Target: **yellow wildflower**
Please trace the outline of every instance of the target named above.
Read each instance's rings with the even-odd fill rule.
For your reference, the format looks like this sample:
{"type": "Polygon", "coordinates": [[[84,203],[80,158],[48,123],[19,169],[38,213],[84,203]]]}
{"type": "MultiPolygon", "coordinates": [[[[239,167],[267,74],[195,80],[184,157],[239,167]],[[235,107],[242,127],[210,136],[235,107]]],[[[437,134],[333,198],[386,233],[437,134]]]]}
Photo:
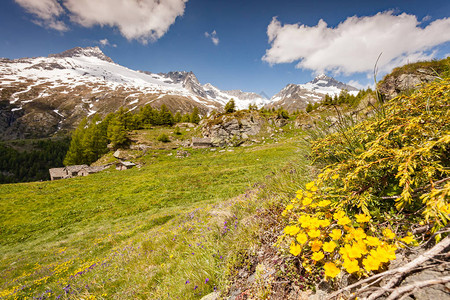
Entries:
{"type": "Polygon", "coordinates": [[[335,180],[339,178],[339,174],[336,174],[331,177],[334,181],[335,180]]]}
{"type": "Polygon", "coordinates": [[[296,196],[300,201],[302,199],[303,195],[303,190],[299,190],[296,192],[296,196]]]}
{"type": "Polygon", "coordinates": [[[307,206],[311,204],[312,203],[312,199],[308,197],[305,197],[302,202],[303,206],[307,206]]]}
{"type": "Polygon", "coordinates": [[[407,244],[410,244],[416,240],[411,236],[413,235],[409,234],[408,235],[404,237],[401,239],[399,240],[407,244]]]}
{"type": "Polygon", "coordinates": [[[292,226],[286,226],[284,229],[285,234],[291,235],[293,236],[297,234],[300,230],[300,228],[294,225],[292,226]]]}
{"type": "Polygon", "coordinates": [[[287,211],[286,210],[282,210],[284,211],[280,214],[284,217],[287,215],[287,211]]]}
{"type": "Polygon", "coordinates": [[[330,225],[330,221],[327,219],[323,219],[325,220],[319,220],[319,226],[323,227],[324,228],[330,225]]]}
{"type": "Polygon", "coordinates": [[[313,192],[316,192],[318,189],[318,187],[314,185],[315,186],[312,186],[310,190],[313,192]]]}
{"type": "Polygon", "coordinates": [[[357,214],[359,215],[355,215],[356,219],[357,222],[360,223],[365,223],[370,221],[371,217],[364,214],[357,214]]]}
{"type": "Polygon", "coordinates": [[[307,192],[306,195],[307,197],[312,198],[315,196],[310,192],[307,192]]]}
{"type": "Polygon", "coordinates": [[[361,240],[365,238],[367,236],[362,228],[357,228],[359,229],[353,230],[352,234],[354,239],[357,240],[361,240]]]}
{"type": "Polygon", "coordinates": [[[344,217],[345,216],[345,212],[341,211],[339,211],[333,214],[334,219],[338,220],[344,217]]]}
{"type": "Polygon", "coordinates": [[[359,271],[360,269],[359,265],[357,260],[353,259],[345,259],[343,265],[343,266],[349,274],[359,271]]]}
{"type": "Polygon", "coordinates": [[[368,236],[367,235],[365,241],[367,245],[375,247],[380,245],[381,244],[380,240],[376,237],[368,236]]]}
{"type": "Polygon", "coordinates": [[[313,229],[309,231],[308,234],[311,238],[315,238],[320,236],[321,233],[320,230],[316,229],[313,229]]]}
{"type": "Polygon", "coordinates": [[[310,257],[315,261],[319,261],[323,259],[324,258],[324,254],[321,250],[320,252],[313,252],[312,256],[310,257]]]}
{"type": "Polygon", "coordinates": [[[355,244],[353,245],[347,249],[347,253],[350,258],[360,258],[362,256],[362,252],[363,252],[361,248],[358,244],[355,244]]]}
{"type": "Polygon", "coordinates": [[[333,241],[329,241],[331,242],[325,242],[323,245],[323,250],[326,252],[330,252],[330,253],[334,251],[334,250],[337,246],[337,244],[333,241]]]}
{"type": "Polygon", "coordinates": [[[296,238],[297,242],[299,242],[301,244],[305,244],[307,242],[308,238],[306,234],[304,233],[299,233],[296,238]]]}
{"type": "Polygon", "coordinates": [[[339,239],[342,235],[342,233],[340,229],[334,229],[331,231],[333,232],[328,235],[334,240],[339,240],[339,239]]]}
{"type": "Polygon", "coordinates": [[[315,182],[313,181],[308,183],[305,185],[305,186],[307,190],[310,190],[315,184],[315,182]]]}
{"type": "Polygon", "coordinates": [[[291,204],[288,204],[286,207],[286,209],[287,211],[292,209],[295,207],[291,204]]]}
{"type": "Polygon", "coordinates": [[[318,240],[314,240],[310,242],[311,250],[314,252],[316,252],[320,250],[322,246],[322,242],[318,240]]]}
{"type": "Polygon", "coordinates": [[[319,202],[318,205],[320,207],[324,207],[328,206],[331,202],[332,201],[327,200],[323,200],[319,202]]]}
{"type": "Polygon", "coordinates": [[[290,253],[295,256],[298,256],[301,252],[302,248],[301,245],[295,244],[297,243],[292,243],[290,246],[290,253]]]}
{"type": "Polygon", "coordinates": [[[368,272],[373,271],[377,271],[380,266],[381,262],[376,258],[371,255],[370,254],[367,258],[363,259],[363,263],[364,267],[368,272]]]}
{"type": "Polygon", "coordinates": [[[394,231],[393,233],[391,229],[387,228],[386,227],[383,231],[383,235],[388,239],[393,239],[395,238],[395,234],[394,231]]]}
{"type": "Polygon", "coordinates": [[[340,269],[336,267],[336,265],[335,264],[331,262],[328,262],[324,264],[325,275],[331,278],[333,278],[337,276],[340,272],[340,269]]]}
{"type": "Polygon", "coordinates": [[[337,223],[339,224],[337,225],[346,225],[352,222],[351,221],[346,215],[345,217],[340,218],[337,223]]]}

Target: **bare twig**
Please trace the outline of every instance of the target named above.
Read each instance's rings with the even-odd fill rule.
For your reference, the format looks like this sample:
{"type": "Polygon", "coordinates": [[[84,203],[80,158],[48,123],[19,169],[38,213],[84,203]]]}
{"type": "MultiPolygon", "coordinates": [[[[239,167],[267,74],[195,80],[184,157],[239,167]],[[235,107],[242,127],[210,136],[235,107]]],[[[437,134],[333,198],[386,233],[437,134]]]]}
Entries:
{"type": "Polygon", "coordinates": [[[392,300],[397,299],[401,296],[405,294],[409,294],[416,289],[438,284],[442,284],[450,282],[450,276],[445,276],[447,277],[437,278],[435,279],[418,282],[400,287],[394,290],[391,294],[386,300],[392,300]]]}
{"type": "Polygon", "coordinates": [[[450,246],[450,236],[448,236],[439,243],[429,250],[412,261],[408,263],[402,267],[380,273],[355,283],[339,290],[333,293],[326,298],[331,300],[344,292],[365,284],[373,282],[375,280],[389,276],[393,275],[390,281],[385,285],[371,295],[370,295],[368,299],[375,299],[379,297],[393,288],[395,284],[397,284],[404,275],[416,269],[420,265],[426,262],[440,253],[450,246]]]}

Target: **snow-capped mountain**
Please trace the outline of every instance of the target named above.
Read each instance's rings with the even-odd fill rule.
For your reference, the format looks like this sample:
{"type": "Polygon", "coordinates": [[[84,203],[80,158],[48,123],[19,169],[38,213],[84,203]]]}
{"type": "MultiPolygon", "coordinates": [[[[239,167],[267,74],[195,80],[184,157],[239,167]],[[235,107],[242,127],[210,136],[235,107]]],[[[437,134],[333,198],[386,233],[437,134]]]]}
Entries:
{"type": "Polygon", "coordinates": [[[350,93],[357,94],[358,90],[354,87],[338,81],[331,77],[326,76],[325,74],[319,75],[311,81],[305,84],[289,84],[278,93],[271,98],[271,103],[267,107],[271,108],[273,107],[277,108],[282,107],[287,110],[292,112],[293,111],[305,109],[308,103],[314,103],[323,99],[327,94],[331,96],[338,95],[344,90],[346,90],[350,93]]]}
{"type": "Polygon", "coordinates": [[[0,58],[0,138],[19,138],[49,136],[59,131],[71,130],[81,118],[97,113],[104,115],[123,106],[132,111],[146,104],[158,107],[164,103],[171,111],[190,112],[194,107],[198,107],[201,113],[205,114],[213,110],[219,110],[233,97],[239,108],[246,108],[250,104],[265,105],[270,101],[256,94],[237,91],[223,91],[209,84],[201,85],[192,72],[170,72],[166,74],[157,74],[133,70],[117,64],[97,47],[82,48],[78,47],[48,57],[26,58],[12,60],[0,58]]]}

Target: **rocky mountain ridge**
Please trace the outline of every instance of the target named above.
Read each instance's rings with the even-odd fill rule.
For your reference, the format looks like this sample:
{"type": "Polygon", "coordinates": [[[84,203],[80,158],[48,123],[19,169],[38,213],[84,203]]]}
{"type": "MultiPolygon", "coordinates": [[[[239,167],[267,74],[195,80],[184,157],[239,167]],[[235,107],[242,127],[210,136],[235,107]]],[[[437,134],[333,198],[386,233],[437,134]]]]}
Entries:
{"type": "Polygon", "coordinates": [[[346,90],[351,93],[357,94],[358,90],[354,87],[344,83],[340,82],[335,79],[324,74],[320,74],[311,81],[305,84],[289,84],[278,93],[271,98],[271,103],[266,107],[271,108],[273,107],[277,109],[282,107],[291,112],[305,109],[308,103],[315,103],[322,100],[327,94],[331,96],[338,95],[341,91],[346,90]]]}
{"type": "Polygon", "coordinates": [[[263,105],[270,101],[253,93],[223,91],[209,84],[201,85],[193,72],[170,72],[166,74],[157,74],[132,70],[117,64],[97,47],[82,48],[78,47],[58,54],[54,54],[44,57],[13,59],[0,59],[0,100],[7,101],[10,105],[0,112],[0,120],[10,120],[1,123],[0,139],[13,139],[47,137],[56,133],[62,133],[72,130],[81,119],[97,113],[103,115],[114,111],[123,106],[132,111],[148,104],[159,107],[164,104],[173,112],[188,113],[196,106],[203,115],[213,110],[220,110],[232,97],[239,108],[246,108],[250,104],[263,105]],[[12,111],[17,117],[11,118],[12,111]]]}

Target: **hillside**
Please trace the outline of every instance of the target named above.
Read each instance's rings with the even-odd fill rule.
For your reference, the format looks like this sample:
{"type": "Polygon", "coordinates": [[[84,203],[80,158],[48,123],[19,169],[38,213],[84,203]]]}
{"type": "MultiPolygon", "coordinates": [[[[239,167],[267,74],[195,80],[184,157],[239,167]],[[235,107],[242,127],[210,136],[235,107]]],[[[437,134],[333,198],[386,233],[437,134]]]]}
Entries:
{"type": "Polygon", "coordinates": [[[49,182],[7,185],[0,185],[0,215],[2,235],[0,250],[2,254],[0,269],[2,274],[1,299],[29,296],[53,299],[57,297],[111,299],[144,298],[157,299],[169,294],[187,299],[198,299],[206,293],[212,292],[222,284],[222,275],[227,264],[225,259],[231,255],[233,240],[246,239],[249,222],[244,219],[260,205],[253,197],[234,198],[259,183],[263,184],[272,173],[284,167],[288,161],[294,162],[303,159],[303,147],[297,139],[292,139],[296,131],[285,131],[277,142],[213,152],[209,149],[189,150],[190,157],[177,158],[175,150],[150,150],[138,160],[143,167],[120,172],[113,169],[85,177],[49,182]]]}

